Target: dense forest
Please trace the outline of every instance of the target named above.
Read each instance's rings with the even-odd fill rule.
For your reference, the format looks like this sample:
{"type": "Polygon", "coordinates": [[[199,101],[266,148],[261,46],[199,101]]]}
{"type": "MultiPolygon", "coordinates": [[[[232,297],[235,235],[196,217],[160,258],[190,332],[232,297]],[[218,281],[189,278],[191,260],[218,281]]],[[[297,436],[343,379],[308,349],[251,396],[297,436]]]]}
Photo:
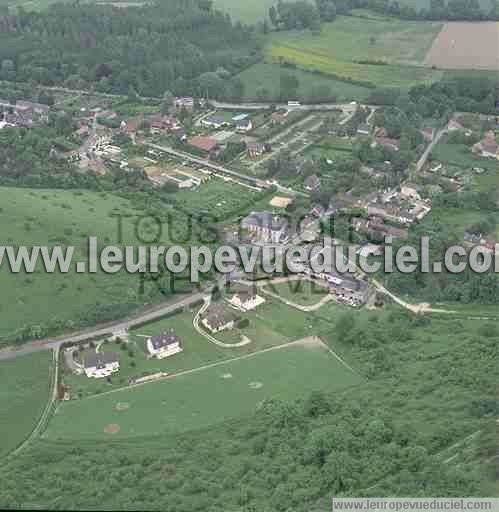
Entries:
{"type": "Polygon", "coordinates": [[[251,64],[259,55],[258,46],[249,28],[231,22],[230,17],[211,8],[211,3],[194,0],[172,0],[133,8],[121,9],[106,5],[87,4],[83,5],[56,4],[40,12],[28,12],[18,9],[17,14],[0,15],[0,79],[24,82],[31,81],[45,85],[64,84],[72,88],[84,88],[91,82],[99,91],[125,93],[134,90],[144,96],[161,96],[167,88],[179,95],[193,94],[204,95],[203,80],[210,83],[210,74],[217,72],[225,78],[251,64]]]}
{"type": "Polygon", "coordinates": [[[413,20],[462,20],[466,21],[499,20],[499,9],[496,0],[491,0],[489,8],[482,9],[478,0],[431,0],[429,9],[420,9],[397,1],[383,0],[316,0],[314,4],[305,0],[284,1],[279,0],[275,6],[271,6],[269,10],[269,18],[273,26],[277,29],[309,29],[313,31],[319,31],[321,22],[332,22],[338,14],[343,15],[351,15],[353,9],[368,9],[384,15],[413,20]]]}
{"type": "Polygon", "coordinates": [[[367,383],[334,396],[316,392],[305,399],[290,403],[267,399],[250,417],[173,437],[161,436],[102,442],[52,442],[41,440],[0,467],[0,502],[6,508],[101,509],[161,510],[176,512],[271,512],[316,512],[330,510],[331,496],[489,496],[493,493],[496,446],[494,425],[497,409],[495,390],[495,366],[499,332],[496,324],[420,318],[393,309],[383,314],[373,313],[360,319],[358,314],[344,313],[323,337],[349,350],[359,369],[368,379],[367,383]],[[473,432],[473,443],[465,442],[473,432]]]}

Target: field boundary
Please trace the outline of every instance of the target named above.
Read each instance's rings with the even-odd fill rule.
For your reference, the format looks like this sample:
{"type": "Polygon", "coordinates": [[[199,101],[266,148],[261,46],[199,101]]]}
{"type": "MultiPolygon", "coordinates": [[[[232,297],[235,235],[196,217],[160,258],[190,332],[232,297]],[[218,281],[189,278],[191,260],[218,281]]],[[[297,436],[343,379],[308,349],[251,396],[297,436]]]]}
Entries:
{"type": "Polygon", "coordinates": [[[53,360],[49,370],[49,395],[47,403],[34,427],[27,437],[14,449],[5,455],[5,460],[20,453],[32,441],[43,433],[47,427],[51,417],[55,409],[58,389],[59,363],[59,349],[58,347],[53,350],[53,360]]]}
{"type": "Polygon", "coordinates": [[[310,336],[296,340],[243,355],[204,365],[199,367],[181,371],[164,376],[153,381],[133,384],[94,395],[83,398],[82,401],[96,399],[103,396],[151,384],[174,379],[179,377],[196,373],[209,369],[228,364],[234,362],[251,358],[263,354],[296,346],[315,347],[321,348],[332,355],[343,365],[350,371],[359,376],[361,375],[350,366],[339,356],[327,346],[319,336],[310,336]]]}

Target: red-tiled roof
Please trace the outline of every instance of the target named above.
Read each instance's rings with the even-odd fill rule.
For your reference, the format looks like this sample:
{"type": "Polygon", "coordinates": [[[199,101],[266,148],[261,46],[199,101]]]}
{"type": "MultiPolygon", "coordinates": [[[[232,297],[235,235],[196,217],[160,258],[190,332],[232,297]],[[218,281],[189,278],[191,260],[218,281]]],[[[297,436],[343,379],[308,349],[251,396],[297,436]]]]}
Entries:
{"type": "Polygon", "coordinates": [[[188,142],[192,146],[202,150],[208,152],[212,151],[217,145],[217,141],[210,137],[199,136],[195,136],[190,138],[188,142]]]}

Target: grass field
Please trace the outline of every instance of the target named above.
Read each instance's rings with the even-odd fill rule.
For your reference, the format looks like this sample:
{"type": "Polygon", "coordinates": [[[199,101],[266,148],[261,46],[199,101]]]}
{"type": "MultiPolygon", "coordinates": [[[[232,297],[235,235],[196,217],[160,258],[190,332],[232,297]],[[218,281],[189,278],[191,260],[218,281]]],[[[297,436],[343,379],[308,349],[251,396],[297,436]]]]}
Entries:
{"type": "Polygon", "coordinates": [[[233,20],[249,24],[255,23],[268,18],[268,12],[270,7],[276,4],[275,0],[254,0],[250,1],[244,0],[215,0],[214,5],[217,8],[225,12],[229,13],[233,20]]]}
{"type": "Polygon", "coordinates": [[[110,343],[104,349],[112,351],[120,356],[120,370],[109,383],[104,379],[96,380],[64,371],[64,382],[69,388],[73,398],[84,397],[127,386],[129,379],[160,372],[176,373],[219,361],[241,356],[289,342],[297,337],[309,335],[309,316],[296,310],[290,318],[291,309],[275,299],[266,298],[267,302],[254,311],[245,313],[244,317],[249,320],[249,325],[242,329],[236,328],[232,331],[217,333],[216,338],[225,343],[232,343],[240,341],[241,334],[246,336],[252,341],[248,345],[238,348],[220,348],[196,332],[193,326],[194,316],[198,308],[180,313],[164,319],[144,325],[131,331],[130,342],[123,351],[118,344],[110,343]],[[183,351],[173,357],[161,360],[147,359],[145,351],[145,336],[157,335],[171,327],[175,330],[181,341],[183,351]],[[129,356],[128,350],[133,350],[133,357],[129,356]]]}
{"type": "Polygon", "coordinates": [[[302,101],[307,101],[314,95],[314,90],[325,87],[329,88],[331,97],[335,97],[340,102],[352,100],[362,101],[366,100],[370,93],[370,89],[366,87],[357,85],[350,84],[337,80],[332,77],[298,69],[283,68],[271,63],[260,62],[248,68],[237,76],[244,82],[244,94],[247,101],[259,100],[257,93],[259,89],[266,89],[268,92],[268,99],[273,100],[278,100],[280,91],[280,75],[284,72],[294,76],[299,80],[298,96],[302,101]]]}
{"type": "Polygon", "coordinates": [[[393,19],[368,19],[340,16],[332,23],[324,24],[320,36],[307,31],[275,32],[269,36],[266,59],[272,62],[284,61],[293,63],[304,69],[316,70],[340,78],[366,82],[379,86],[409,86],[413,84],[435,81],[441,78],[442,72],[419,66],[411,66],[422,63],[442,25],[438,23],[418,22],[410,22],[393,19]],[[371,62],[385,62],[387,65],[376,65],[371,62]]]}
{"type": "Polygon", "coordinates": [[[14,449],[28,437],[42,413],[47,403],[50,386],[50,367],[52,359],[50,351],[20,357],[13,360],[0,361],[0,380],[2,384],[0,388],[0,456],[14,449]]]}
{"type": "Polygon", "coordinates": [[[392,63],[401,63],[418,64],[424,61],[426,54],[442,27],[441,23],[405,21],[391,18],[386,20],[380,19],[371,20],[344,16],[339,16],[333,23],[324,23],[320,35],[314,35],[308,31],[275,32],[270,37],[272,46],[299,49],[309,52],[313,55],[322,55],[335,60],[345,62],[350,62],[366,60],[380,60],[392,63]]]}
{"type": "Polygon", "coordinates": [[[327,295],[328,289],[312,281],[293,281],[272,285],[266,286],[266,289],[275,294],[277,294],[284,299],[299,305],[306,306],[310,306],[318,303],[327,295]]]}
{"type": "Polygon", "coordinates": [[[50,440],[65,439],[98,439],[149,436],[179,433],[211,426],[252,413],[264,400],[273,398],[287,400],[306,396],[313,390],[333,391],[343,389],[360,383],[360,378],[335,359],[323,346],[310,344],[304,346],[296,345],[260,353],[164,381],[80,401],[67,402],[61,406],[54,417],[46,435],[50,440]],[[119,411],[116,407],[117,403],[124,404],[119,411]]]}
{"type": "Polygon", "coordinates": [[[109,311],[116,307],[121,315],[144,302],[139,294],[139,276],[121,272],[113,275],[100,271],[94,274],[76,274],[75,269],[76,261],[88,261],[88,236],[97,236],[99,247],[117,243],[118,232],[116,215],[121,214],[127,216],[123,221],[123,243],[138,244],[134,232],[134,215],[140,215],[128,202],[110,194],[89,192],[0,188],[0,228],[4,244],[8,246],[75,246],[72,270],[66,274],[58,272],[48,274],[42,268],[42,261],[38,262],[35,272],[15,274],[4,264],[0,270],[0,314],[3,320],[0,325],[0,340],[13,341],[16,332],[32,327],[31,337],[44,334],[44,326],[59,329],[76,327],[87,320],[93,322],[100,318],[105,318],[109,311]]]}

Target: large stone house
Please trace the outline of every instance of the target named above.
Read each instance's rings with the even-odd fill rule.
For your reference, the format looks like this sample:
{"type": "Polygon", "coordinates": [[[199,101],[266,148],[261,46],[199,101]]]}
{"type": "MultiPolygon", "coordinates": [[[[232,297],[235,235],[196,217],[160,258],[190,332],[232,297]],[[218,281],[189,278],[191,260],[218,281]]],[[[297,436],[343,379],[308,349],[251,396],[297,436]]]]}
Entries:
{"type": "Polygon", "coordinates": [[[267,212],[253,212],[241,221],[241,228],[246,229],[257,237],[259,241],[275,243],[287,243],[289,232],[289,224],[286,218],[267,212]]]}

